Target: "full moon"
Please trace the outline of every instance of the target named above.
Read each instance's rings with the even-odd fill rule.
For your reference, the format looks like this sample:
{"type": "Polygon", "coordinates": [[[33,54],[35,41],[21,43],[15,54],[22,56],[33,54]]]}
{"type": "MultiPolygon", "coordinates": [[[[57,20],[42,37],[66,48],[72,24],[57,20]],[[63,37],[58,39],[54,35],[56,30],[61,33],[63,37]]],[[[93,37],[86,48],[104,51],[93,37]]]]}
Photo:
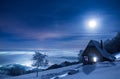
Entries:
{"type": "Polygon", "coordinates": [[[95,20],[92,20],[88,21],[88,26],[92,29],[96,28],[97,24],[97,21],[95,20]]]}

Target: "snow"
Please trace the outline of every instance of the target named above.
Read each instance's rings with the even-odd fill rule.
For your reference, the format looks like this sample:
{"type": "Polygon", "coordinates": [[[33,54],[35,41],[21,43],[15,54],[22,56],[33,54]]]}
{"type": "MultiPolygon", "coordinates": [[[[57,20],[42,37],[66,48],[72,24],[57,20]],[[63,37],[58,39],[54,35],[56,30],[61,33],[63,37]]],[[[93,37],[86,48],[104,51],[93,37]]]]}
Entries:
{"type": "Polygon", "coordinates": [[[11,76],[0,74],[0,79],[8,78],[9,79],[11,76]]]}
{"type": "Polygon", "coordinates": [[[67,73],[60,75],[52,77],[53,78],[49,78],[52,79],[61,78],[67,76],[69,74],[67,73]]]}
{"type": "Polygon", "coordinates": [[[50,70],[39,72],[39,77],[36,77],[36,73],[27,74],[27,75],[18,76],[14,77],[6,78],[4,79],[120,79],[120,61],[115,61],[117,62],[107,62],[97,63],[92,65],[88,65],[82,66],[84,65],[80,64],[70,66],[61,68],[50,70]]]}
{"type": "Polygon", "coordinates": [[[120,52],[118,52],[115,54],[114,55],[116,58],[116,60],[120,60],[120,52]]]}

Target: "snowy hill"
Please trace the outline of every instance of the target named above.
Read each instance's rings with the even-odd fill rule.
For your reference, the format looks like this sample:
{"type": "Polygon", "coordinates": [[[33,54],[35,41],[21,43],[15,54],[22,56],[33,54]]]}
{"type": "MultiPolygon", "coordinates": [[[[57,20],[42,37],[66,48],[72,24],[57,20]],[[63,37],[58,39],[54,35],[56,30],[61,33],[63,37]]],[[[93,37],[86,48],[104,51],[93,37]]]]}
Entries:
{"type": "Polygon", "coordinates": [[[4,75],[5,78],[5,75],[8,75],[11,76],[9,75],[14,76],[24,74],[28,71],[33,70],[31,69],[33,68],[29,67],[23,65],[17,64],[7,64],[9,65],[4,65],[0,67],[0,77],[4,75]]]}
{"type": "Polygon", "coordinates": [[[119,72],[120,74],[120,61],[115,61],[117,62],[105,62],[99,63],[92,65],[88,65],[84,66],[81,64],[74,65],[66,67],[56,69],[50,70],[39,72],[39,77],[36,77],[36,73],[33,73],[25,75],[8,78],[4,78],[7,79],[119,79],[120,77],[119,72]]]}

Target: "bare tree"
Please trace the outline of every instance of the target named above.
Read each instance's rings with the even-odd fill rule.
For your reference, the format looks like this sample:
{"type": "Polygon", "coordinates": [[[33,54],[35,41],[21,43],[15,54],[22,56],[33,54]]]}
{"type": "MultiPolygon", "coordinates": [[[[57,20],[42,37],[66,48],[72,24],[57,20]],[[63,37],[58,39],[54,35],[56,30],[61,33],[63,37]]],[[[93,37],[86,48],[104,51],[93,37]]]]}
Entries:
{"type": "Polygon", "coordinates": [[[35,71],[37,72],[36,76],[38,77],[38,73],[40,65],[41,66],[47,66],[48,64],[48,60],[46,59],[47,55],[45,55],[39,52],[40,51],[35,51],[35,55],[34,53],[33,56],[32,60],[34,61],[32,66],[36,67],[37,70],[35,71]]]}

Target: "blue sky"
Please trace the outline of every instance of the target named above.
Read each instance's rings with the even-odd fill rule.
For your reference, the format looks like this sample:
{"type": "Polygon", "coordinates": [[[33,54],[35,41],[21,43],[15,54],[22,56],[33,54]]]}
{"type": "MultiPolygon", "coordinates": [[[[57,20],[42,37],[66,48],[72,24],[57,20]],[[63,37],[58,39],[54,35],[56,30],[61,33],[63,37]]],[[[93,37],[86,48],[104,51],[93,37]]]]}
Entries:
{"type": "MultiPolygon", "coordinates": [[[[88,42],[92,39],[99,41],[102,39],[103,40],[110,39],[115,36],[116,32],[120,31],[120,1],[118,0],[0,0],[0,50],[2,54],[0,56],[2,56],[3,52],[2,51],[12,51],[8,53],[11,54],[13,50],[14,51],[18,51],[23,50],[21,51],[40,50],[45,50],[50,51],[48,50],[55,52],[55,54],[60,54],[60,49],[62,53],[66,53],[62,51],[71,52],[69,51],[77,52],[82,49],[84,49],[88,42]],[[96,28],[93,30],[90,29],[86,23],[89,19],[94,19],[98,20],[98,24],[96,28]],[[53,50],[58,50],[57,52],[53,50]]],[[[19,58],[23,58],[24,56],[19,55],[18,59],[19,58]]],[[[17,60],[16,56],[14,54],[13,58],[17,60]]],[[[6,56],[2,58],[5,60],[6,56]]],[[[25,54],[29,53],[30,52],[26,52],[25,54]]],[[[16,52],[16,54],[18,53],[20,52],[16,52]]],[[[5,61],[9,61],[9,59],[7,60],[5,61]]]]}
{"type": "Polygon", "coordinates": [[[91,39],[105,39],[110,38],[119,30],[120,22],[119,24],[120,18],[120,9],[120,4],[119,6],[120,1],[116,0],[65,0],[17,0],[1,0],[0,3],[0,45],[0,50],[23,50],[44,49],[60,49],[64,48],[69,49],[73,48],[73,49],[82,47],[81,41],[85,41],[86,42],[91,39]],[[86,21],[91,18],[100,19],[99,28],[91,32],[91,31],[85,24],[86,21]],[[89,35],[92,33],[93,36],[89,35]],[[90,38],[87,37],[89,36],[90,38]]]}

